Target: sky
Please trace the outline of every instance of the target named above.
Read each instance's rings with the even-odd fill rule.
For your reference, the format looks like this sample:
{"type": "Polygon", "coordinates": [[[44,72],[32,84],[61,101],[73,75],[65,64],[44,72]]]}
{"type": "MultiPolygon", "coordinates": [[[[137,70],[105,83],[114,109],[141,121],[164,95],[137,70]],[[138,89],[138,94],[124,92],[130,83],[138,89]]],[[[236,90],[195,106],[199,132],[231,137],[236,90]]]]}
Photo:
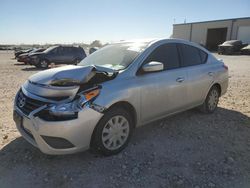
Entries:
{"type": "Polygon", "coordinates": [[[102,43],[124,40],[142,38],[168,38],[172,33],[174,23],[193,22],[202,21],[243,17],[250,17],[250,0],[156,0],[0,0],[0,44],[34,44],[57,43],[67,44],[68,43],[89,43],[94,40],[101,40],[102,43]]]}

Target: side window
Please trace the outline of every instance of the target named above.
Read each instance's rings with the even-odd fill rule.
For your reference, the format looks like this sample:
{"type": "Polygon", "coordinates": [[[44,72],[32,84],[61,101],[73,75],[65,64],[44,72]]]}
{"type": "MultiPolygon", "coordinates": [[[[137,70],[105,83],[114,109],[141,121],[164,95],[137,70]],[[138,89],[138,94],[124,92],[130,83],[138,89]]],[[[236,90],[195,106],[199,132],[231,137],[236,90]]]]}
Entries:
{"type": "Polygon", "coordinates": [[[168,70],[177,68],[180,66],[179,63],[179,58],[176,44],[170,43],[172,44],[165,44],[157,48],[150,54],[146,60],[146,62],[148,62],[155,61],[160,62],[164,64],[164,70],[168,70]]]}
{"type": "Polygon", "coordinates": [[[63,47],[58,47],[57,49],[57,53],[58,55],[62,55],[64,52],[63,47]]]}
{"type": "Polygon", "coordinates": [[[51,54],[55,55],[56,53],[57,55],[58,49],[59,48],[55,48],[51,50],[50,53],[51,54]]]}
{"type": "Polygon", "coordinates": [[[201,50],[199,50],[202,63],[206,63],[207,59],[207,55],[208,57],[207,53],[201,50]]]}
{"type": "Polygon", "coordinates": [[[75,47],[72,47],[70,52],[74,54],[79,54],[79,48],[75,47]]]}
{"type": "Polygon", "coordinates": [[[69,47],[68,50],[69,55],[70,54],[75,52],[75,51],[73,47],[69,47]]]}
{"type": "Polygon", "coordinates": [[[186,67],[187,66],[192,66],[201,64],[205,63],[207,58],[207,54],[201,50],[195,47],[183,44],[180,44],[180,47],[182,56],[182,66],[186,67]]]}
{"type": "Polygon", "coordinates": [[[71,48],[69,47],[63,47],[63,53],[65,54],[69,54],[71,52],[71,48]]]}

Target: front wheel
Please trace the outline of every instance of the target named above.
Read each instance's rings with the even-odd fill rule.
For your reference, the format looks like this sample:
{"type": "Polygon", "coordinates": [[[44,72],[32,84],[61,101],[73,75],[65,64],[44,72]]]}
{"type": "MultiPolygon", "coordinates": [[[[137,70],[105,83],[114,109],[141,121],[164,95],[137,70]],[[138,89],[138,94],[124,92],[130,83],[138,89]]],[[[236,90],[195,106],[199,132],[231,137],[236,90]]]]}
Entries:
{"type": "Polygon", "coordinates": [[[131,136],[133,129],[133,122],[131,116],[127,111],[122,108],[114,108],[108,111],[107,111],[103,117],[99,122],[93,134],[91,145],[94,150],[101,153],[105,155],[111,155],[116,154],[123,150],[127,145],[131,136]]]}
{"type": "Polygon", "coordinates": [[[208,93],[208,94],[205,101],[200,108],[201,111],[205,113],[213,113],[216,109],[219,101],[220,93],[218,87],[214,86],[213,86],[208,93]]]}
{"type": "Polygon", "coordinates": [[[50,63],[46,60],[41,60],[38,65],[37,67],[45,69],[48,68],[49,64],[50,63]]]}

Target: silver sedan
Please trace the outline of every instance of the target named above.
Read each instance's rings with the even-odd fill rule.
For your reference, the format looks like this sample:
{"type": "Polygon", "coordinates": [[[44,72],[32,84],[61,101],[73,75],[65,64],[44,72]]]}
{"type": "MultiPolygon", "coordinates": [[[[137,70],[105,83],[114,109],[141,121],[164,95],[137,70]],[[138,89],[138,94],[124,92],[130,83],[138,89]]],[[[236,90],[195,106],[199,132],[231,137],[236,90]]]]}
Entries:
{"type": "Polygon", "coordinates": [[[92,148],[106,155],[116,154],[125,148],[135,128],[139,126],[176,113],[197,107],[204,113],[213,113],[216,109],[220,96],[226,92],[228,85],[228,68],[223,62],[216,59],[209,51],[198,45],[187,41],[175,39],[162,39],[160,40],[149,40],[125,41],[105,46],[83,60],[77,66],[71,65],[42,71],[32,76],[25,82],[16,95],[14,107],[14,118],[17,128],[25,139],[45,153],[50,154],[68,154],[92,148]]]}

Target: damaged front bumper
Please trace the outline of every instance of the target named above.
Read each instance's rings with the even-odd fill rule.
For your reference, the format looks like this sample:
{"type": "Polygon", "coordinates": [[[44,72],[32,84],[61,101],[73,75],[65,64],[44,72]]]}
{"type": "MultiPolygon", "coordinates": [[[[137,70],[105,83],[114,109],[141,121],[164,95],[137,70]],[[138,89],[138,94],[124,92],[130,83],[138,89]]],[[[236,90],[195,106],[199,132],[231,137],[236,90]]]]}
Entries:
{"type": "Polygon", "coordinates": [[[46,106],[42,106],[36,109],[27,115],[18,107],[15,98],[14,113],[14,119],[16,123],[16,127],[24,138],[33,145],[37,147],[44,153],[54,155],[65,154],[69,154],[77,152],[86,150],[90,147],[91,137],[95,127],[103,114],[96,109],[94,109],[94,106],[86,105],[82,110],[78,112],[78,116],[76,119],[59,121],[46,121],[36,115],[41,111],[46,108],[46,106]]]}

